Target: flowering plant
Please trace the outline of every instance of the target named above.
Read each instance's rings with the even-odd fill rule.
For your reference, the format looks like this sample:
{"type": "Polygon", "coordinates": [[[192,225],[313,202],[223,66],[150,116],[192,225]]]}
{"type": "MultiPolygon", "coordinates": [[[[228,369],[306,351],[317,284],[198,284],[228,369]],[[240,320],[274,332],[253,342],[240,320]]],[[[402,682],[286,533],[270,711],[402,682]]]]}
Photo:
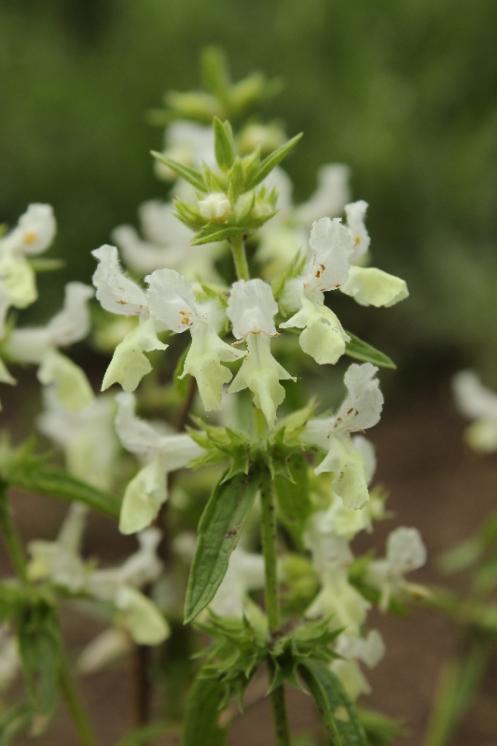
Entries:
{"type": "MultiPolygon", "coordinates": [[[[170,184],[172,202],[150,201],[140,207],[141,234],[131,226],[117,227],[111,243],[95,249],[94,289],[100,309],[88,310],[93,289],[78,282],[67,285],[63,309],[42,327],[17,326],[9,309],[22,309],[36,300],[35,256],[48,248],[56,230],[53,212],[47,205],[32,205],[0,243],[1,381],[13,385],[17,365],[35,365],[45,404],[36,426],[63,452],[66,469],[56,468],[28,444],[15,448],[5,439],[0,454],[0,525],[16,576],[0,585],[3,659],[0,678],[5,687],[20,666],[27,686],[24,700],[1,715],[7,739],[26,729],[39,734],[46,728],[60,692],[67,702],[82,744],[97,742],[79,702],[60,634],[59,610],[69,600],[105,620],[105,630],[81,653],[77,670],[90,672],[136,644],[145,681],[149,681],[151,656],[142,651],[178,634],[181,621],[211,637],[183,708],[183,744],[224,744],[234,701],[242,701],[249,684],[265,672],[274,716],[275,744],[287,746],[291,740],[286,704],[287,686],[303,689],[316,700],[330,744],[390,743],[396,732],[394,724],[356,708],[357,699],[370,688],[363,669],[375,666],[385,652],[381,634],[367,624],[371,608],[395,609],[423,591],[405,577],[425,563],[426,551],[416,528],[399,527],[390,533],[383,558],[352,552],[352,539],[386,517],[386,494],[374,482],[376,454],[365,433],[379,422],[383,405],[378,369],[395,367],[389,357],[346,330],[331,306],[337,292],[365,307],[390,307],[408,297],[405,281],[370,265],[370,239],[366,225],[367,202],[349,200],[348,169],[332,164],[320,170],[318,188],[305,204],[294,205],[290,179],[280,166],[300,141],[300,134],[287,141],[281,126],[247,119],[275,86],[258,74],[233,83],[221,54],[208,49],[203,64],[206,91],[170,94],[156,118],[168,120],[164,152],[154,153],[157,175],[170,184]],[[13,487],[58,497],[72,503],[56,540],[32,541],[25,552],[13,523],[10,502],[13,487]],[[122,533],[136,536],[140,547],[118,567],[102,568],[82,555],[82,536],[90,508],[116,519],[122,533]],[[90,335],[96,349],[109,356],[99,395],[64,348],[90,335]],[[334,368],[345,362],[342,398],[337,405],[329,390],[334,368]],[[320,365],[326,372],[314,398],[308,397],[310,371],[320,365]]],[[[150,718],[150,681],[140,695],[139,721],[150,718]]]]}

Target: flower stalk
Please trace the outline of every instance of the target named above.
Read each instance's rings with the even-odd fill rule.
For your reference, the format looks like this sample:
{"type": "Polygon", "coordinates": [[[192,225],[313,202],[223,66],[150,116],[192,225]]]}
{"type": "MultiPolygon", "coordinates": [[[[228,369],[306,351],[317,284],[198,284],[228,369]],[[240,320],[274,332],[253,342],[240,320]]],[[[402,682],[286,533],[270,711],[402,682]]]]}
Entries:
{"type": "Polygon", "coordinates": [[[246,253],[244,239],[243,235],[236,235],[231,239],[230,244],[234,263],[237,277],[238,280],[248,280],[250,277],[250,273],[246,253]]]}

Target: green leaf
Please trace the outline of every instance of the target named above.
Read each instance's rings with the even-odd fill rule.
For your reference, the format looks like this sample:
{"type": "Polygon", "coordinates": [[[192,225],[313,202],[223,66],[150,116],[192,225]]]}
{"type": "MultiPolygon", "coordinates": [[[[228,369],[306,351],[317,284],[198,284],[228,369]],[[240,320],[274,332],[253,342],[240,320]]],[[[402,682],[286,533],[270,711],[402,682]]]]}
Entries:
{"type": "Polygon", "coordinates": [[[184,721],[183,746],[196,746],[200,743],[204,746],[223,746],[226,742],[226,730],[220,727],[218,723],[219,710],[224,698],[224,686],[217,676],[205,676],[201,670],[189,692],[184,721]]]}
{"type": "Polygon", "coordinates": [[[206,188],[199,172],[198,171],[172,159],[162,153],[151,151],[151,155],[160,162],[165,165],[200,191],[205,192],[206,188]]]}
{"type": "Polygon", "coordinates": [[[42,601],[38,603],[24,608],[19,616],[16,628],[19,653],[26,687],[33,710],[43,717],[44,723],[52,715],[57,701],[59,670],[60,666],[60,633],[55,610],[49,603],[42,601]]]}
{"type": "Polygon", "coordinates": [[[215,117],[213,121],[213,127],[215,142],[215,150],[216,160],[220,168],[226,171],[232,166],[235,158],[235,144],[232,129],[229,121],[222,122],[219,118],[215,117]]]}
{"type": "Polygon", "coordinates": [[[267,156],[262,161],[247,187],[249,189],[254,187],[266,178],[267,175],[289,155],[301,139],[304,133],[299,133],[267,156]]]}
{"type": "Polygon", "coordinates": [[[368,746],[362,725],[355,707],[346,694],[341,683],[336,675],[324,664],[313,661],[305,661],[299,667],[299,671],[310,692],[313,697],[322,716],[324,724],[330,737],[330,743],[334,746],[368,746]]]}
{"type": "Polygon", "coordinates": [[[61,499],[70,502],[81,502],[98,511],[117,519],[119,515],[119,502],[112,496],[104,493],[94,487],[79,480],[60,470],[38,467],[24,469],[20,466],[8,475],[9,486],[19,488],[31,492],[61,499]]]}
{"type": "Polygon", "coordinates": [[[201,612],[212,600],[223,579],[228,567],[230,555],[237,546],[242,525],[254,502],[259,484],[258,478],[253,474],[238,474],[228,481],[221,480],[215,488],[204,510],[198,526],[198,542],[189,577],[185,605],[185,623],[189,622],[201,612]]]}
{"type": "Polygon", "coordinates": [[[347,332],[350,338],[350,339],[346,346],[346,354],[355,359],[366,362],[369,362],[380,367],[391,369],[396,369],[396,366],[392,359],[385,354],[349,332],[347,332]]]}
{"type": "Polygon", "coordinates": [[[308,465],[304,454],[296,452],[291,455],[285,460],[285,471],[277,471],[274,482],[278,506],[280,511],[282,520],[292,532],[296,531],[299,536],[303,529],[306,521],[312,511],[312,507],[309,495],[309,484],[308,465]]]}

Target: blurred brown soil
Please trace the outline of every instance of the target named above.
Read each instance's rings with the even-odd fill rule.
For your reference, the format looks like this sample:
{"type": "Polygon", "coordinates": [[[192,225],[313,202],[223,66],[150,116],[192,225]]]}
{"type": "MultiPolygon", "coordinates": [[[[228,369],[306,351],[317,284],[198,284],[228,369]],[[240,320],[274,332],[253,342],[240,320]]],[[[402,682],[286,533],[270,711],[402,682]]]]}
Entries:
{"type": "MultiPolygon", "coordinates": [[[[391,493],[390,507],[395,513],[394,519],[378,527],[375,543],[380,552],[389,529],[397,525],[418,526],[428,547],[430,563],[415,579],[420,582],[439,582],[434,561],[440,552],[478,527],[488,512],[497,509],[497,457],[477,457],[464,447],[462,436],[464,424],[455,411],[445,390],[434,391],[423,397],[417,391],[410,399],[387,405],[382,422],[371,434],[378,450],[378,479],[391,493]]],[[[441,667],[456,647],[456,639],[451,624],[435,612],[417,607],[406,617],[388,617],[375,613],[372,623],[383,632],[387,645],[386,657],[369,676],[373,691],[366,704],[405,721],[410,732],[398,742],[400,746],[420,746],[432,696],[441,667]]],[[[125,732],[133,717],[132,692],[132,660],[124,660],[111,670],[91,676],[81,682],[84,698],[97,728],[100,744],[110,746],[125,732]]],[[[495,704],[495,674],[487,676],[484,690],[451,746],[495,746],[497,742],[497,708],[495,704]]],[[[54,536],[64,509],[38,498],[19,495],[16,500],[16,518],[24,536],[54,536]]],[[[235,724],[229,743],[238,746],[271,746],[270,714],[266,703],[253,705],[235,724]]],[[[104,561],[117,561],[128,545],[104,519],[96,519],[87,550],[104,561]]],[[[291,692],[290,697],[290,716],[297,733],[307,730],[318,733],[313,709],[307,697],[291,692]]],[[[65,620],[70,650],[79,649],[97,630],[97,624],[71,612],[65,620]]],[[[76,746],[77,740],[64,713],[59,712],[49,732],[38,743],[42,746],[76,746]]],[[[20,740],[18,746],[26,746],[35,742],[20,740]]]]}

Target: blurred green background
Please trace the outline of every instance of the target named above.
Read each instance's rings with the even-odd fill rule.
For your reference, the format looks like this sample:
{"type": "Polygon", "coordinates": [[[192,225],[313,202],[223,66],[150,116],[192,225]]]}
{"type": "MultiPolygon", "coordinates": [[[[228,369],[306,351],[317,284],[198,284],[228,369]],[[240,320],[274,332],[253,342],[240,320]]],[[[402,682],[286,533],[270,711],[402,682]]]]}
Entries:
{"type": "MultiPolygon", "coordinates": [[[[489,381],[497,379],[497,336],[495,332],[497,303],[497,56],[495,52],[496,0],[258,0],[139,0],[21,0],[1,0],[0,5],[0,86],[2,103],[0,121],[0,217],[12,223],[28,202],[45,201],[54,204],[60,227],[54,253],[67,259],[64,278],[89,280],[92,268],[91,250],[106,240],[115,224],[134,221],[138,203],[164,190],[154,178],[148,151],[162,143],[162,133],[146,123],[145,111],[158,105],[166,88],[187,89],[198,83],[198,53],[205,44],[221,44],[227,51],[237,78],[255,68],[284,79],[286,87],[266,113],[287,121],[289,134],[304,129],[306,138],[288,164],[298,196],[304,197],[314,188],[316,168],[324,161],[347,162],[352,168],[354,197],[369,200],[375,263],[408,279],[412,299],[393,310],[354,314],[354,331],[383,346],[401,362],[404,376],[417,384],[466,364],[478,367],[489,381]]],[[[44,275],[42,285],[58,305],[57,277],[44,275]]]]}

